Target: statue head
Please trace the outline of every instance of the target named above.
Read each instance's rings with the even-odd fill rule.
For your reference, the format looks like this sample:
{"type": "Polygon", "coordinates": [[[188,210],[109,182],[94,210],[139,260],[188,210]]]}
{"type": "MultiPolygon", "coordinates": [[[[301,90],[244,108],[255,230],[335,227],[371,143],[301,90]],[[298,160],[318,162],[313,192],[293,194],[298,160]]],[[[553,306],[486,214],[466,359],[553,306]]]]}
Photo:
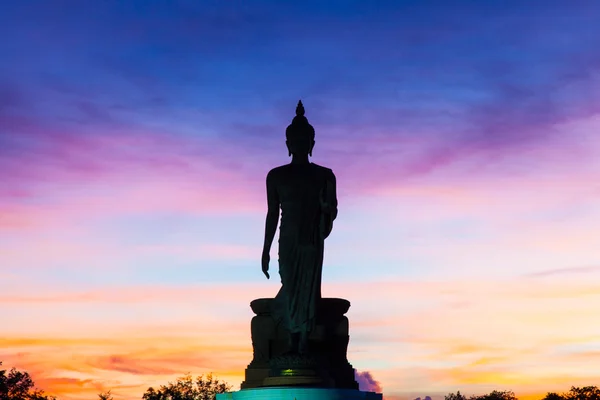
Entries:
{"type": "Polygon", "coordinates": [[[303,155],[308,155],[312,156],[312,152],[315,142],[315,132],[313,127],[309,123],[306,117],[304,116],[305,112],[302,102],[299,100],[296,110],[296,115],[293,119],[292,123],[286,128],[286,144],[290,155],[294,154],[303,155]]]}

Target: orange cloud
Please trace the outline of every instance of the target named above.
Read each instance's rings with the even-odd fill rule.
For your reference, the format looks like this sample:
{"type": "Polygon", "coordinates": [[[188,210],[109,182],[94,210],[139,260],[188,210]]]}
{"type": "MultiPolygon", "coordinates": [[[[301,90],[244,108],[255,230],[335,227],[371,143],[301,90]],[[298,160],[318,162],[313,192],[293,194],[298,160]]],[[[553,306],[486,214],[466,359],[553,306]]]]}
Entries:
{"type": "Polygon", "coordinates": [[[150,386],[158,386],[189,372],[195,375],[214,372],[221,378],[237,385],[241,382],[244,368],[251,359],[251,348],[247,340],[236,344],[235,340],[229,340],[225,343],[219,342],[216,335],[207,336],[201,335],[197,338],[191,336],[174,334],[170,337],[113,337],[109,339],[54,338],[25,340],[17,338],[5,339],[0,343],[5,352],[1,353],[5,366],[14,367],[30,372],[37,385],[49,393],[58,395],[62,398],[85,398],[104,390],[111,389],[114,394],[132,398],[140,398],[143,392],[150,386]]]}
{"type": "MultiPolygon", "coordinates": [[[[496,389],[541,393],[545,390],[567,390],[563,386],[589,380],[589,369],[598,356],[594,346],[600,343],[598,327],[592,323],[598,311],[593,297],[600,287],[592,280],[564,280],[559,276],[525,278],[500,281],[415,281],[407,280],[324,284],[324,295],[351,299],[349,359],[358,370],[370,370],[385,389],[393,394],[402,389],[422,396],[454,390],[481,392],[496,389]]],[[[210,285],[116,287],[90,290],[30,288],[3,294],[0,301],[5,310],[18,310],[23,319],[9,327],[4,327],[0,347],[5,366],[15,366],[32,372],[43,384],[42,388],[74,398],[84,398],[99,387],[112,388],[117,395],[139,398],[147,387],[159,385],[190,371],[194,375],[211,372],[237,386],[252,355],[249,328],[252,313],[248,305],[250,300],[275,294],[279,283],[270,281],[255,285],[228,284],[210,285]],[[80,380],[71,387],[62,378],[80,380]]]]}

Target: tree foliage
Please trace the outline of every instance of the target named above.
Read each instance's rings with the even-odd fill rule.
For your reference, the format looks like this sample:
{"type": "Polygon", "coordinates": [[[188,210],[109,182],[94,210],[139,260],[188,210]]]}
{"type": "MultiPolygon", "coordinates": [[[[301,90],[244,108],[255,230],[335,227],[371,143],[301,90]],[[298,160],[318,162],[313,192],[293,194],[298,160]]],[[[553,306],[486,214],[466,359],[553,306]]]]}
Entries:
{"type": "MultiPolygon", "coordinates": [[[[600,400],[600,390],[597,386],[573,387],[568,392],[564,393],[548,392],[541,400],[600,400]]],[[[514,392],[510,391],[492,391],[491,393],[483,395],[474,395],[469,397],[468,400],[518,400],[514,392]]],[[[445,396],[444,400],[467,400],[467,397],[462,394],[459,391],[455,393],[450,393],[445,396]]]]}
{"type": "Polygon", "coordinates": [[[548,392],[542,400],[600,400],[600,390],[597,386],[574,387],[573,385],[569,391],[561,394],[553,392],[548,392]]]}
{"type": "Polygon", "coordinates": [[[572,386],[570,391],[561,396],[566,400],[600,400],[600,389],[595,386],[576,387],[572,386]]]}
{"type": "Polygon", "coordinates": [[[548,392],[544,397],[542,400],[564,400],[566,399],[562,395],[555,392],[548,392]]]}
{"type": "Polygon", "coordinates": [[[514,392],[512,391],[497,391],[495,390],[491,392],[491,393],[483,395],[477,396],[472,396],[471,395],[470,400],[518,400],[514,392]]]}
{"type": "MultiPolygon", "coordinates": [[[[12,368],[7,375],[6,370],[0,370],[0,399],[5,400],[56,400],[55,397],[44,394],[43,390],[36,389],[33,380],[27,372],[22,372],[12,368]]],[[[3,364],[0,360],[0,366],[3,364]]]]}
{"type": "Polygon", "coordinates": [[[455,393],[451,393],[447,394],[444,398],[444,400],[467,400],[466,396],[465,396],[458,391],[455,393]]]}
{"type": "Polygon", "coordinates": [[[111,390],[106,391],[108,392],[102,392],[98,394],[99,400],[114,400],[112,394],[111,395],[111,390]]]}
{"type": "Polygon", "coordinates": [[[217,393],[224,393],[232,389],[232,386],[224,382],[214,378],[212,374],[198,376],[195,380],[188,374],[180,378],[174,383],[169,382],[167,385],[161,385],[158,391],[150,387],[143,396],[143,400],[214,400],[217,393]]]}

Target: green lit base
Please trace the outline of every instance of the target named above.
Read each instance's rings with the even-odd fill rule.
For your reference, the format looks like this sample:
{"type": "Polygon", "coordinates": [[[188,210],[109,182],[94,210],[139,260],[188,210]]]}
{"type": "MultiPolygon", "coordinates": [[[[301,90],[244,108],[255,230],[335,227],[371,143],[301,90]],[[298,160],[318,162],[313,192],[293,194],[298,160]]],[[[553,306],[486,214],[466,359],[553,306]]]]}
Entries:
{"type": "Polygon", "coordinates": [[[353,389],[314,388],[298,387],[271,387],[267,388],[260,388],[244,389],[239,391],[220,394],[217,394],[217,400],[382,400],[382,394],[373,392],[365,392],[353,389]]]}
{"type": "Polygon", "coordinates": [[[301,386],[308,387],[335,388],[335,382],[330,376],[326,367],[328,359],[314,355],[286,354],[272,359],[270,363],[269,377],[264,378],[261,387],[301,386]]]}
{"type": "Polygon", "coordinates": [[[286,377],[295,376],[312,376],[316,375],[316,372],[312,369],[283,369],[279,372],[278,376],[286,377]]]}

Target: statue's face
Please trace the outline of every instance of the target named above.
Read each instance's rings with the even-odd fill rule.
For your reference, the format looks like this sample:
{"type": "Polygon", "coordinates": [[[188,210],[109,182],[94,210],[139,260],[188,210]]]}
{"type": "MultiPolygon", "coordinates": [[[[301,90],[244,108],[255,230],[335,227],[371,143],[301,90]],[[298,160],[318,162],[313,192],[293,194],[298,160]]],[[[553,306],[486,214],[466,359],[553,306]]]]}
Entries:
{"type": "Polygon", "coordinates": [[[298,136],[289,138],[286,142],[288,149],[291,154],[310,154],[314,146],[315,142],[313,139],[308,136],[298,136]]]}

